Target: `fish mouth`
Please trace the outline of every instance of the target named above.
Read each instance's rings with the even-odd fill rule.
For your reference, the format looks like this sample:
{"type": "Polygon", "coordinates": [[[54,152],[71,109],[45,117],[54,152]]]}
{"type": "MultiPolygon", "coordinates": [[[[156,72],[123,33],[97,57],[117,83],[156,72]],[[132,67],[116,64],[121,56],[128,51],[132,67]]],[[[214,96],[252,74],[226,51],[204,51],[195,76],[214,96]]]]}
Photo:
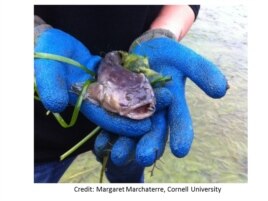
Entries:
{"type": "Polygon", "coordinates": [[[154,104],[151,102],[148,103],[136,105],[137,106],[133,107],[129,110],[122,115],[124,115],[132,119],[140,120],[151,116],[155,111],[155,104],[154,104]]]}

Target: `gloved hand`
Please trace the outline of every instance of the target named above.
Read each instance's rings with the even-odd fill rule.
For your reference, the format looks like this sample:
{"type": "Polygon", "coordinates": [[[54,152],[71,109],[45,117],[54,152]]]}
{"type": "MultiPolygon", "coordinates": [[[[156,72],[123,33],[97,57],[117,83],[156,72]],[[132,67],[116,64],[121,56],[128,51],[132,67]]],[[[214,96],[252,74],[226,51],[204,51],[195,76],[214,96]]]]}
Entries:
{"type": "Polygon", "coordinates": [[[173,95],[173,101],[167,112],[168,124],[170,128],[170,147],[173,154],[178,157],[183,157],[187,155],[190,149],[194,135],[191,118],[185,97],[185,83],[187,76],[195,83],[209,96],[213,98],[220,98],[224,96],[228,88],[228,84],[226,78],[214,64],[192,50],[177,42],[174,38],[173,34],[167,30],[161,29],[154,29],[146,32],[133,43],[130,49],[131,52],[139,55],[148,57],[150,66],[154,70],[164,75],[171,75],[173,80],[164,87],[167,87],[173,95]]]}
{"type": "Polygon", "coordinates": [[[111,161],[118,167],[130,167],[129,161],[133,161],[141,167],[152,165],[163,153],[167,136],[167,128],[170,127],[170,146],[174,155],[178,157],[183,157],[188,154],[191,146],[194,134],[192,127],[192,122],[185,98],[185,83],[187,76],[193,81],[211,97],[216,98],[220,98],[225,95],[228,85],[224,76],[215,65],[195,52],[173,40],[173,34],[165,30],[156,30],[147,32],[135,41],[131,48],[131,52],[144,56],[149,58],[150,67],[164,75],[172,76],[172,81],[166,84],[166,86],[172,94],[172,102],[170,107],[166,110],[159,110],[152,118],[152,130],[140,138],[136,139],[125,137],[118,138],[108,132],[104,132],[99,135],[95,142],[95,154],[101,157],[106,150],[111,150],[111,161]]]}
{"type": "MultiPolygon", "coordinates": [[[[62,112],[66,107],[69,104],[75,105],[78,97],[76,94],[70,92],[71,86],[75,83],[81,83],[91,78],[90,75],[79,69],[71,65],[56,61],[45,59],[35,59],[34,64],[35,76],[38,92],[41,100],[46,109],[55,112],[62,112]]],[[[70,35],[60,30],[53,28],[37,17],[35,19],[35,52],[49,53],[59,55],[70,58],[77,61],[85,66],[89,69],[96,72],[96,69],[101,59],[99,56],[93,56],[83,44],[70,35]]],[[[88,101],[84,101],[81,107],[81,112],[91,121],[106,130],[115,133],[123,133],[127,136],[140,136],[147,132],[151,129],[151,122],[149,118],[140,121],[134,120],[109,113],[100,107],[88,101]]]]}

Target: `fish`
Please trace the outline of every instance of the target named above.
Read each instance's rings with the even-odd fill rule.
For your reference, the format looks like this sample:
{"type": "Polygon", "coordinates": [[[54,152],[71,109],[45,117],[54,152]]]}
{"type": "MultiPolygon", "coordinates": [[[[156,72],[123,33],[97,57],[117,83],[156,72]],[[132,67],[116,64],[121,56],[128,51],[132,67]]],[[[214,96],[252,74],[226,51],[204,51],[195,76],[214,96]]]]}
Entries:
{"type": "MultiPolygon", "coordinates": [[[[118,51],[113,51],[106,54],[100,63],[97,73],[97,80],[91,84],[88,88],[86,93],[84,99],[102,107],[108,111],[114,113],[133,119],[140,120],[151,116],[155,111],[156,100],[155,97],[154,92],[149,80],[147,78],[143,73],[136,73],[131,71],[127,69],[122,66],[122,59],[118,51]]],[[[71,89],[74,93],[80,94],[83,86],[83,84],[79,83],[73,85],[71,89]]]]}

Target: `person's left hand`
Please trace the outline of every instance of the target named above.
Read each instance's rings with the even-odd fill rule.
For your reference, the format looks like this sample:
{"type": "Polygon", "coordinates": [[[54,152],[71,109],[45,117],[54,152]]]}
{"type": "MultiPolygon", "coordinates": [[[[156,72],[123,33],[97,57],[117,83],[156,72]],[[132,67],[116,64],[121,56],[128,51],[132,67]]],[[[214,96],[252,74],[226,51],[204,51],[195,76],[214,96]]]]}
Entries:
{"type": "Polygon", "coordinates": [[[165,76],[167,75],[172,76],[172,82],[167,83],[165,87],[169,89],[173,96],[173,101],[167,112],[168,123],[170,130],[170,147],[173,154],[177,157],[184,157],[189,153],[194,135],[191,117],[185,97],[185,83],[187,78],[189,78],[210,97],[215,98],[220,98],[224,96],[228,88],[228,84],[226,78],[217,66],[202,56],[185,46],[175,40],[173,34],[167,30],[161,29],[156,29],[154,30],[150,30],[146,32],[133,43],[130,49],[132,53],[147,57],[151,68],[165,76]]]}

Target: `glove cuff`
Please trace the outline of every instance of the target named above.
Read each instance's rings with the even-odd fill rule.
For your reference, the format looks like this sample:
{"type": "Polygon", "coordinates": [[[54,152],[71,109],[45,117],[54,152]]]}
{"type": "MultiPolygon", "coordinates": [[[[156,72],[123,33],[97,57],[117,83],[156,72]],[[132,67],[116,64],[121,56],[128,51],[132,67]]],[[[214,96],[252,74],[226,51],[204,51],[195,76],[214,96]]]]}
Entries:
{"type": "Polygon", "coordinates": [[[159,38],[164,37],[176,40],[176,36],[170,31],[166,29],[153,29],[149,30],[144,33],[133,42],[130,47],[129,50],[130,51],[135,48],[135,47],[143,42],[145,42],[155,38],[159,38]]]}
{"type": "Polygon", "coordinates": [[[46,22],[38,16],[36,14],[34,17],[34,44],[36,44],[37,38],[45,31],[52,28],[52,26],[48,24],[46,24],[46,22]]]}

